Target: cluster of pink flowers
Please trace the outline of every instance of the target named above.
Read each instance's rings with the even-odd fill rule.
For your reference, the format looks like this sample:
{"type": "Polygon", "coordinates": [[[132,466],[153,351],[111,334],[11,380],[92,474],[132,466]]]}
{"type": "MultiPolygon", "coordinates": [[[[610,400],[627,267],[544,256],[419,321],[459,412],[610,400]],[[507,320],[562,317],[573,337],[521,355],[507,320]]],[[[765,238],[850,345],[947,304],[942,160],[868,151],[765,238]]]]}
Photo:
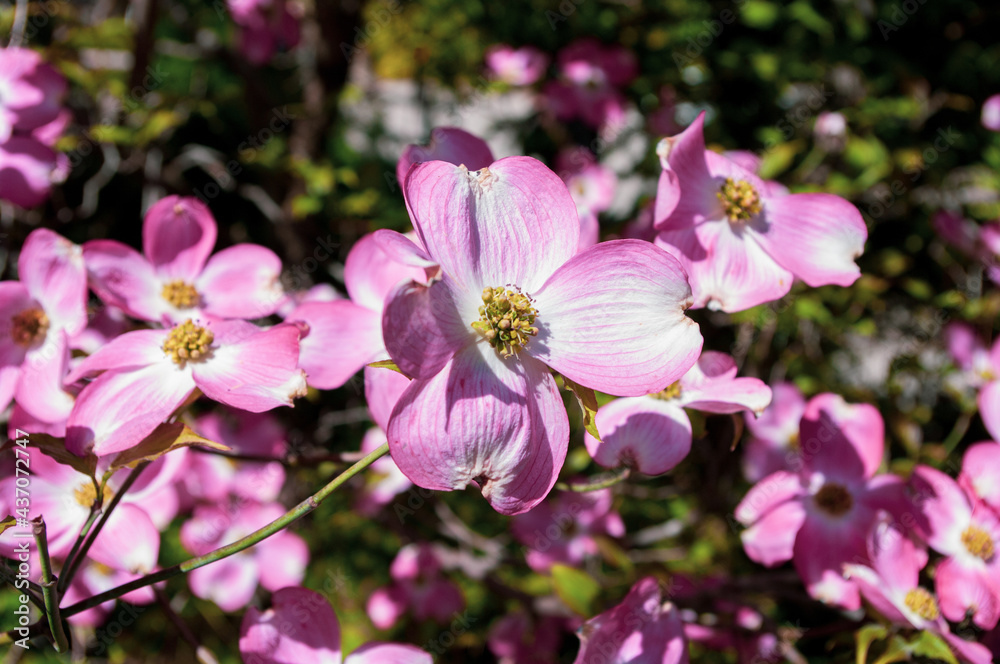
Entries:
{"type": "Polygon", "coordinates": [[[54,147],[70,119],[69,111],[61,107],[67,86],[65,78],[51,66],[45,63],[37,52],[24,48],[0,48],[0,187],[1,197],[23,207],[37,206],[47,199],[53,183],[64,180],[69,171],[69,162],[65,155],[55,152],[54,147]]]}

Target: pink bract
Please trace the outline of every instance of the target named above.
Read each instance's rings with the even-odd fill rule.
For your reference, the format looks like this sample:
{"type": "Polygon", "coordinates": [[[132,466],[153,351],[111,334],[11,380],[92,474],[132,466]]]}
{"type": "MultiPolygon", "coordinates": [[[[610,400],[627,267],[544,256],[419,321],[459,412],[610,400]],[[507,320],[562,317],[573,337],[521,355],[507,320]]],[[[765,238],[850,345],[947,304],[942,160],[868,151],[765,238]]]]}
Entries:
{"type": "Polygon", "coordinates": [[[981,114],[981,121],[983,126],[992,131],[1000,132],[1000,93],[987,98],[983,104],[981,114]]]}
{"type": "Polygon", "coordinates": [[[150,207],[143,222],[143,255],[119,242],[111,240],[91,240],[83,246],[91,287],[105,303],[118,307],[135,318],[167,325],[205,316],[252,319],[268,316],[282,304],[284,296],[279,280],[282,267],[280,259],[269,249],[255,244],[238,244],[211,255],[217,237],[217,227],[209,209],[196,198],[168,196],[150,207]]]}
{"type": "Polygon", "coordinates": [[[787,295],[795,277],[814,287],[827,284],[850,285],[861,275],[853,260],[863,252],[867,229],[858,209],[838,196],[817,193],[774,195],[765,183],[755,174],[723,156],[705,149],[703,133],[704,112],[682,134],[662,140],[658,149],[664,169],[659,180],[655,211],[656,243],[680,261],[690,277],[695,306],[735,312],[787,295]]]}
{"type": "MultiPolygon", "coordinates": [[[[440,278],[429,285],[413,282],[399,287],[386,306],[381,325],[389,354],[403,373],[414,378],[395,406],[387,431],[392,458],[414,483],[433,490],[456,490],[475,480],[496,511],[511,515],[529,510],[545,496],[555,482],[566,453],[569,432],[567,416],[549,367],[585,386],[618,395],[637,395],[662,390],[692,366],[703,342],[695,324],[684,315],[690,292],[678,262],[646,242],[623,240],[603,243],[575,255],[580,231],[575,206],[564,184],[540,162],[526,157],[510,157],[474,173],[439,160],[414,166],[407,179],[406,196],[414,226],[429,259],[440,265],[440,278]],[[499,311],[517,301],[519,329],[525,330],[513,345],[503,340],[499,311]]],[[[405,238],[383,229],[375,237],[405,238]]]]}
{"type": "Polygon", "coordinates": [[[251,607],[246,611],[241,626],[239,647],[243,661],[249,664],[350,664],[432,664],[432,656],[414,646],[374,642],[363,645],[346,658],[342,658],[339,620],[327,600],[319,593],[300,587],[284,587],[272,595],[272,607],[264,611],[251,607]]]}
{"type": "Polygon", "coordinates": [[[431,132],[430,139],[427,145],[410,145],[405,148],[397,163],[396,172],[398,182],[405,192],[407,174],[414,164],[432,161],[445,161],[456,165],[464,165],[468,170],[473,171],[489,166],[494,160],[493,155],[487,143],[482,139],[464,130],[454,127],[436,127],[431,132]]]}
{"type": "Polygon", "coordinates": [[[485,59],[488,70],[498,79],[511,85],[520,86],[530,85],[543,76],[550,60],[547,55],[538,49],[530,46],[515,48],[508,45],[496,45],[487,50],[485,59]]]}

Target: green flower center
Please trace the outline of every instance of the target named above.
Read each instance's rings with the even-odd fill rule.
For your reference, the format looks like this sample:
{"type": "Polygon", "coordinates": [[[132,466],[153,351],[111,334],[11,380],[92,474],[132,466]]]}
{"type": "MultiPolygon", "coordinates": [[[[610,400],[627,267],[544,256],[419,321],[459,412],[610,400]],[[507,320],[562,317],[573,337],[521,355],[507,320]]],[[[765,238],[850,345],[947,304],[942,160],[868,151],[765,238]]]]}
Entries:
{"type": "Polygon", "coordinates": [[[682,388],[678,380],[660,392],[649,395],[656,399],[668,401],[680,398],[682,392],[682,388]]]}
{"type": "Polygon", "coordinates": [[[27,347],[45,338],[50,322],[45,312],[39,308],[33,308],[22,311],[11,318],[11,329],[10,334],[13,341],[19,345],[27,347]]]}
{"type": "Polygon", "coordinates": [[[994,553],[994,544],[992,538],[986,531],[979,527],[971,524],[961,535],[961,541],[969,553],[985,561],[993,557],[994,553]]]}
{"type": "Polygon", "coordinates": [[[727,178],[717,194],[723,206],[726,215],[732,223],[747,221],[761,212],[762,206],[760,197],[754,186],[745,180],[735,181],[731,178],[727,178]]]}
{"type": "Polygon", "coordinates": [[[532,305],[532,300],[516,288],[490,287],[483,289],[482,300],[484,305],[479,307],[480,320],[474,322],[470,325],[479,332],[502,357],[506,358],[518,352],[528,344],[529,337],[537,335],[539,329],[533,326],[538,312],[532,305]]]}
{"type": "Polygon", "coordinates": [[[181,280],[174,280],[165,284],[161,292],[162,298],[175,307],[182,309],[192,308],[198,305],[200,301],[200,295],[196,289],[191,285],[181,280]]]}
{"type": "Polygon", "coordinates": [[[814,495],[813,499],[817,506],[822,510],[833,516],[839,516],[850,510],[853,504],[853,500],[846,488],[838,484],[832,483],[827,483],[814,495]]]}
{"type": "Polygon", "coordinates": [[[202,360],[209,351],[214,339],[213,333],[206,328],[194,324],[190,318],[185,323],[175,326],[168,336],[162,348],[165,354],[173,359],[176,364],[183,366],[185,362],[202,360]]]}
{"type": "Polygon", "coordinates": [[[909,591],[905,597],[904,602],[909,609],[922,618],[929,621],[936,621],[940,614],[938,606],[933,596],[926,589],[917,587],[909,591]]]}

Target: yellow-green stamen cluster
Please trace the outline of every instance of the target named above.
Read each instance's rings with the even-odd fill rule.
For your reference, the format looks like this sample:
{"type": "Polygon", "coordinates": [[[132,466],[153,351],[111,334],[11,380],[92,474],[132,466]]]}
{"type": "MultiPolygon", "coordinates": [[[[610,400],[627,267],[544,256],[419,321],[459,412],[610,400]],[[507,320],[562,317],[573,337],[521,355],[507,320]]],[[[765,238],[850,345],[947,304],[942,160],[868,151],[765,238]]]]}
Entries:
{"type": "Polygon", "coordinates": [[[180,309],[186,309],[196,307],[200,301],[200,295],[193,286],[181,280],[174,280],[165,284],[162,290],[161,295],[168,303],[180,309]]]}
{"type": "Polygon", "coordinates": [[[907,607],[917,615],[926,620],[931,621],[937,620],[940,614],[938,606],[934,598],[928,591],[923,588],[918,587],[909,591],[905,597],[904,602],[907,607]]]}
{"type": "MultiPolygon", "coordinates": [[[[89,481],[83,483],[74,490],[74,498],[79,505],[89,508],[93,505],[97,496],[97,491],[93,483],[89,481]]],[[[102,499],[102,506],[107,505],[109,501],[114,495],[109,486],[105,485],[103,490],[102,499]]]]}
{"type": "Polygon", "coordinates": [[[747,221],[761,212],[762,208],[761,200],[755,188],[745,180],[735,181],[731,178],[727,178],[717,195],[722,204],[726,215],[732,223],[747,221]]]}
{"type": "Polygon", "coordinates": [[[814,501],[819,508],[831,515],[835,516],[839,516],[845,513],[851,509],[853,505],[853,500],[851,495],[846,488],[838,484],[832,483],[826,483],[814,496],[814,501]]]}
{"type": "Polygon", "coordinates": [[[481,319],[472,323],[472,327],[481,333],[494,348],[505,358],[509,357],[525,347],[529,341],[528,337],[537,335],[539,329],[533,326],[538,312],[533,308],[531,299],[516,289],[497,287],[483,289],[482,299],[485,304],[479,308],[481,319]]]}
{"type": "Polygon", "coordinates": [[[41,308],[33,308],[22,311],[11,318],[11,339],[19,345],[27,347],[44,338],[49,327],[49,318],[41,308]]]}
{"type": "Polygon", "coordinates": [[[173,359],[176,364],[182,365],[187,361],[200,360],[207,354],[214,339],[213,333],[206,328],[194,324],[189,318],[185,323],[175,326],[168,336],[163,346],[164,353],[173,359]]]}
{"type": "Polygon", "coordinates": [[[979,527],[971,524],[961,535],[961,541],[969,553],[985,561],[993,557],[994,553],[994,544],[992,538],[986,531],[979,527]]]}
{"type": "Polygon", "coordinates": [[[682,392],[682,388],[679,381],[676,381],[662,391],[649,395],[656,399],[668,401],[680,398],[682,392]]]}

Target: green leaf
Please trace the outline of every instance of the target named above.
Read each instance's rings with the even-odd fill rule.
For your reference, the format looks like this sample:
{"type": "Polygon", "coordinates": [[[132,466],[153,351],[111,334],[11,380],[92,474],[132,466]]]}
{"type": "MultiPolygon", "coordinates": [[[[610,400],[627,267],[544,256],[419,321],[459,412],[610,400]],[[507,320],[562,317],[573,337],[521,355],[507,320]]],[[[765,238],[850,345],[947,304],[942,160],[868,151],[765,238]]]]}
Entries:
{"type": "Polygon", "coordinates": [[[877,659],[874,664],[889,664],[893,662],[904,661],[910,658],[908,645],[900,636],[894,636],[890,642],[888,647],[882,656],[877,659]]]}
{"type": "Polygon", "coordinates": [[[110,473],[125,467],[134,467],[141,462],[155,460],[172,451],[186,446],[199,445],[222,451],[228,451],[232,449],[225,445],[208,440],[198,435],[180,421],[161,425],[136,446],[121,452],[113,459],[109,468],[110,473]]]}
{"type": "Polygon", "coordinates": [[[391,360],[384,360],[367,364],[367,366],[375,368],[383,368],[395,371],[405,376],[399,367],[391,360]]]}
{"type": "Polygon", "coordinates": [[[868,652],[873,642],[882,640],[887,637],[888,632],[884,626],[876,624],[869,624],[859,629],[855,635],[857,645],[856,648],[856,664],[866,664],[868,652]]]}
{"type": "Polygon", "coordinates": [[[588,433],[601,442],[600,434],[597,429],[595,419],[598,408],[598,404],[596,395],[593,389],[581,386],[563,375],[564,384],[577,398],[583,411],[583,420],[584,426],[588,433]]]}
{"type": "Polygon", "coordinates": [[[937,659],[952,664],[959,664],[951,649],[941,637],[931,632],[924,630],[910,642],[910,652],[913,654],[937,659]]]}
{"type": "Polygon", "coordinates": [[[17,521],[15,517],[11,515],[7,515],[4,519],[0,520],[0,534],[13,527],[16,525],[17,521]]]}
{"type": "Polygon", "coordinates": [[[580,570],[556,563],[552,568],[552,575],[556,593],[571,610],[584,617],[589,617],[593,616],[592,603],[600,591],[600,586],[591,576],[580,570]]]}

